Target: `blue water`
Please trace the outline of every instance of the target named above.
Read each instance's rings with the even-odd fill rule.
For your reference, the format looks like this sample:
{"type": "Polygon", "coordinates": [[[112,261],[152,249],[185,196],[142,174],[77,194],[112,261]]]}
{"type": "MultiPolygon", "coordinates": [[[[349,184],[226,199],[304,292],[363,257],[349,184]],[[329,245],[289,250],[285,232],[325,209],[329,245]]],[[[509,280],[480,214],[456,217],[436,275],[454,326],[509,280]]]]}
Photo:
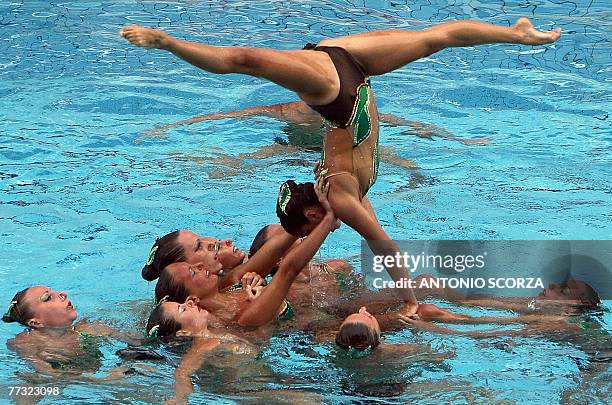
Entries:
{"type": "MultiPolygon", "coordinates": [[[[138,275],[154,238],[181,227],[233,240],[245,249],[260,226],[275,221],[274,208],[277,186],[288,177],[309,181],[315,154],[303,152],[250,161],[256,165],[228,177],[215,174],[229,169],[210,157],[255,151],[283,135],[281,123],[267,117],[209,122],[171,129],[163,139],[143,136],[144,130],[202,114],[296,100],[290,92],[262,80],[237,75],[215,76],[199,71],[167,53],[133,48],[116,35],[120,28],[130,22],[159,27],[178,37],[219,45],[241,45],[293,49],[327,37],[387,28],[414,29],[453,19],[475,18],[505,25],[526,14],[539,29],[563,28],[563,36],[556,44],[540,47],[500,45],[444,51],[373,81],[380,111],[442,127],[462,138],[490,137],[487,146],[466,146],[439,138],[434,141],[400,134],[406,128],[383,128],[380,143],[417,162],[419,169],[411,171],[382,163],[378,182],[369,195],[384,228],[395,239],[609,239],[612,234],[611,185],[611,88],[610,7],[606,1],[389,1],[254,1],[182,2],[126,1],[8,1],[0,3],[0,256],[1,303],[8,303],[16,291],[37,283],[68,291],[82,316],[138,332],[154,287],[138,275]]],[[[390,377],[406,384],[384,403],[415,401],[422,403],[515,401],[519,403],[587,402],[604,404],[609,398],[610,369],[585,367],[589,343],[539,338],[515,338],[485,343],[466,338],[405,331],[388,337],[397,341],[420,341],[457,355],[434,367],[429,362],[399,363],[390,377]]],[[[382,398],[360,386],[365,370],[339,366],[334,349],[295,333],[274,338],[259,357],[275,377],[263,382],[266,389],[286,389],[325,396],[331,402],[382,398]]],[[[157,402],[171,390],[173,367],[179,360],[171,355],[149,376],[133,376],[114,386],[66,381],[62,400],[75,402],[157,402]]],[[[13,324],[0,328],[0,398],[7,398],[6,387],[20,382],[17,372],[30,369],[26,362],[2,344],[22,329],[13,324]]],[[[335,232],[321,250],[321,257],[349,257],[358,268],[359,237],[347,228],[335,232]]],[[[193,400],[233,402],[252,394],[225,394],[203,384],[194,392],[193,400]]],[[[113,353],[123,344],[109,341],[103,366],[106,370],[120,361],[113,353]]],[[[599,320],[602,329],[611,330],[608,311],[599,320]]]]}

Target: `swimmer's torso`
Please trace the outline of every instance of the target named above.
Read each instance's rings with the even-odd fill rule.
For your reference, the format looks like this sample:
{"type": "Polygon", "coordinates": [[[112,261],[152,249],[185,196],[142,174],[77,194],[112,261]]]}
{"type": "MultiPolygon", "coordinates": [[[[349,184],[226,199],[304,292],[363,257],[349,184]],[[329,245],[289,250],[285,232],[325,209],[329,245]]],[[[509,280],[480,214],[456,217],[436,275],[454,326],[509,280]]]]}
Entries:
{"type": "Polygon", "coordinates": [[[357,115],[353,120],[355,122],[346,128],[329,128],[325,137],[319,173],[329,178],[343,174],[352,174],[359,185],[360,197],[364,196],[376,180],[379,162],[378,140],[379,134],[378,112],[371,87],[369,85],[361,89],[357,115]]]}

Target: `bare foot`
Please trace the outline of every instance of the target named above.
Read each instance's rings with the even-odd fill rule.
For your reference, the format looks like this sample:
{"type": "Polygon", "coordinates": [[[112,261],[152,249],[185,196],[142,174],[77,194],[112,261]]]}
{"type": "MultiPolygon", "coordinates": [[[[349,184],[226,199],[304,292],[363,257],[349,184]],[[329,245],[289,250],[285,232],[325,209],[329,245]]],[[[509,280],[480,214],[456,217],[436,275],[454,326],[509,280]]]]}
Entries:
{"type": "Polygon", "coordinates": [[[137,46],[147,48],[156,48],[163,49],[167,47],[170,42],[171,38],[170,36],[162,31],[154,29],[146,28],[136,25],[130,25],[120,29],[119,35],[127,39],[131,43],[137,46]]]}
{"type": "Polygon", "coordinates": [[[514,25],[515,30],[520,34],[518,43],[529,45],[540,45],[554,42],[561,36],[561,29],[557,28],[553,30],[544,32],[536,30],[530,20],[525,17],[521,17],[514,25]]]}

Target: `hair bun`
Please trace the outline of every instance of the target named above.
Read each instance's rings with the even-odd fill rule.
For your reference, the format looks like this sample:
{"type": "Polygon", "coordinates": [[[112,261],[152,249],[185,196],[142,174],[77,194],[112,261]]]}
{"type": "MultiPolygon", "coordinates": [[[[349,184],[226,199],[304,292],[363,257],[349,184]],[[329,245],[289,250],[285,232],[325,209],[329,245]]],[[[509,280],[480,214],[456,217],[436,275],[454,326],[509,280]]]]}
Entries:
{"type": "Polygon", "coordinates": [[[11,316],[6,314],[2,316],[2,321],[6,323],[12,323],[17,321],[11,316]]]}
{"type": "Polygon", "coordinates": [[[142,270],[141,272],[142,278],[146,280],[147,281],[152,281],[158,278],[159,276],[159,271],[155,270],[157,269],[150,265],[145,265],[142,270]]]}

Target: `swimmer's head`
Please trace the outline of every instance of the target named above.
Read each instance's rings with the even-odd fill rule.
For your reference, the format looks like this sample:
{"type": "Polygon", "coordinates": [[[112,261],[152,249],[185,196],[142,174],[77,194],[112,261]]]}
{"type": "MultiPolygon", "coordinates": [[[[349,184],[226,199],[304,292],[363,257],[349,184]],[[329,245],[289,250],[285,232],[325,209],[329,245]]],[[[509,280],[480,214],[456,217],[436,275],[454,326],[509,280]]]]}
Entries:
{"type": "Polygon", "coordinates": [[[148,259],[143,268],[141,274],[144,279],[148,281],[152,281],[159,277],[162,270],[168,265],[176,262],[185,261],[185,253],[183,247],[179,242],[179,237],[182,231],[174,231],[156,240],[156,241],[151,248],[148,259]]]}
{"type": "Polygon", "coordinates": [[[223,269],[230,270],[242,263],[247,254],[234,245],[232,240],[228,239],[221,240],[213,237],[201,236],[189,230],[183,230],[178,233],[177,244],[181,247],[184,259],[182,261],[192,264],[214,260],[221,264],[223,269]]]}
{"type": "Polygon", "coordinates": [[[569,279],[561,284],[552,283],[538,295],[537,299],[540,304],[555,303],[586,310],[597,308],[600,303],[600,299],[596,291],[588,284],[582,281],[573,279],[569,279]]]}
{"type": "Polygon", "coordinates": [[[375,317],[368,313],[365,307],[361,307],[359,312],[348,316],[341,325],[335,339],[337,346],[348,349],[353,348],[360,350],[372,349],[379,345],[380,339],[380,327],[375,317]]]}
{"type": "Polygon", "coordinates": [[[205,298],[218,291],[219,279],[218,274],[221,269],[221,265],[217,262],[209,260],[206,262],[200,262],[193,265],[185,262],[174,263],[163,269],[161,273],[155,289],[156,300],[159,302],[166,296],[168,300],[176,302],[184,302],[190,295],[201,299],[205,298]]]}
{"type": "Polygon", "coordinates": [[[3,322],[17,322],[25,326],[32,328],[52,327],[53,328],[66,327],[70,326],[77,317],[77,313],[66,293],[56,291],[44,286],[34,286],[19,292],[14,296],[2,318],[3,322]]]}
{"type": "Polygon", "coordinates": [[[312,182],[296,184],[293,180],[289,180],[281,185],[277,201],[276,212],[284,229],[293,236],[300,237],[308,235],[322,219],[325,215],[325,211],[319,202],[312,182]]]}
{"type": "Polygon", "coordinates": [[[197,298],[190,297],[182,304],[170,301],[163,302],[154,309],[149,318],[146,329],[147,336],[152,337],[185,336],[191,336],[201,334],[207,331],[208,319],[208,312],[198,306],[198,302],[197,298]]]}
{"type": "Polygon", "coordinates": [[[142,271],[142,277],[150,281],[159,277],[161,270],[172,263],[183,262],[194,264],[212,259],[219,262],[223,268],[228,270],[232,269],[243,262],[246,254],[235,246],[230,239],[222,240],[211,237],[201,236],[189,230],[179,230],[166,235],[158,240],[153,246],[150,253],[149,259],[142,271]]]}

